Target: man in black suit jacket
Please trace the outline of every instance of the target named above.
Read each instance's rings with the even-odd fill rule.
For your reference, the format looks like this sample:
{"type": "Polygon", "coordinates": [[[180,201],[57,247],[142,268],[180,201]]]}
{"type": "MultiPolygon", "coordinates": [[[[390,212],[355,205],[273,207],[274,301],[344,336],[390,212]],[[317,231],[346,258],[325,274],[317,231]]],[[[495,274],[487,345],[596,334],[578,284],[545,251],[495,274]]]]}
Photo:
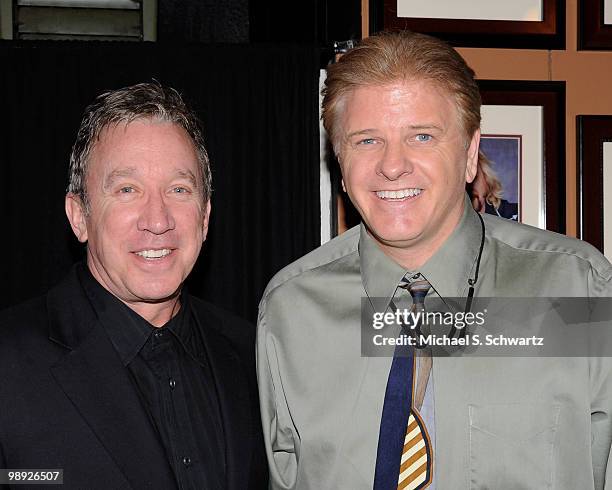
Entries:
{"type": "Polygon", "coordinates": [[[250,489],[265,488],[267,472],[262,442],[254,373],[254,329],[247,323],[187,294],[182,286],[197,258],[206,235],[210,210],[210,166],[197,120],[176,91],[149,82],[102,94],[86,111],[71,155],[69,192],[66,197],[66,213],[77,238],[87,244],[87,263],[76,265],[65,280],[42,297],[0,313],[0,469],[63,469],[63,488],[78,489],[250,489]]]}

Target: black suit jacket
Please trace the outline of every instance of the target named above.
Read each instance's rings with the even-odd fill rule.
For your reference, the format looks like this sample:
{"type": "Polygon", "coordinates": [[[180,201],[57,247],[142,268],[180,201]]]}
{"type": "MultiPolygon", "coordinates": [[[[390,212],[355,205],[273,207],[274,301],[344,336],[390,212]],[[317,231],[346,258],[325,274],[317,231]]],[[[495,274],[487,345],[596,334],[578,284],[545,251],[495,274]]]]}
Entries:
{"type": "MultiPolygon", "coordinates": [[[[162,444],[143,407],[127,371],[95,315],[73,269],[66,279],[44,296],[0,313],[0,468],[64,468],[64,489],[174,489],[176,484],[162,444]]],[[[226,445],[227,489],[243,490],[266,488],[267,471],[261,433],[254,367],[254,327],[236,317],[196,298],[192,298],[193,312],[202,331],[219,399],[226,445]]]]}

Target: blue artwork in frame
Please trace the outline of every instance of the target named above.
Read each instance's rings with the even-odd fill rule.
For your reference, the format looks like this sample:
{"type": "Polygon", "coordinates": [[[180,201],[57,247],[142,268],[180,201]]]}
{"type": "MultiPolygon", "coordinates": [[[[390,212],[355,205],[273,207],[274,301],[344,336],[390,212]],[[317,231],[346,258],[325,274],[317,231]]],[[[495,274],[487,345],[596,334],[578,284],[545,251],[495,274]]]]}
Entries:
{"type": "Polygon", "coordinates": [[[510,219],[521,221],[521,135],[481,135],[480,149],[490,161],[493,169],[497,175],[502,187],[501,202],[497,209],[487,205],[486,212],[510,219]]]}

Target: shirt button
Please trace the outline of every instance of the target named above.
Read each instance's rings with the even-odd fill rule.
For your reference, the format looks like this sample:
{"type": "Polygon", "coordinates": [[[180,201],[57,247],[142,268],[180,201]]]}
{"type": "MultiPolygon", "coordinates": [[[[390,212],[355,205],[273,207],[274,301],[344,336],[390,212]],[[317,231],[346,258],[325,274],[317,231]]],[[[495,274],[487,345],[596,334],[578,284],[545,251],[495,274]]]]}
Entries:
{"type": "Polygon", "coordinates": [[[154,336],[157,338],[161,338],[163,336],[163,332],[158,330],[154,332],[154,336]]]}
{"type": "Polygon", "coordinates": [[[174,389],[176,386],[176,381],[172,378],[170,378],[169,381],[169,385],[171,389],[174,389]]]}
{"type": "Polygon", "coordinates": [[[191,459],[188,457],[183,457],[182,461],[184,465],[184,466],[189,467],[191,464],[191,459]]]}

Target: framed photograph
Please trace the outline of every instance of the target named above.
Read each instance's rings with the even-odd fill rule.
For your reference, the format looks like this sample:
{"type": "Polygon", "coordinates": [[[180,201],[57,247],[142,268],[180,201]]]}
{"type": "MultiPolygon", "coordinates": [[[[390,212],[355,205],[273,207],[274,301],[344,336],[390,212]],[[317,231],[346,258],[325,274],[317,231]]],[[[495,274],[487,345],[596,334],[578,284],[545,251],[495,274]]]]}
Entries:
{"type": "Polygon", "coordinates": [[[495,172],[497,179],[501,185],[500,201],[496,207],[487,202],[485,209],[487,213],[517,221],[522,222],[522,201],[521,197],[522,191],[522,134],[512,135],[481,134],[480,147],[481,152],[486,156],[495,172]]]}
{"type": "Polygon", "coordinates": [[[493,167],[502,182],[503,192],[502,198],[510,204],[517,204],[517,219],[524,223],[561,233],[565,233],[565,82],[514,81],[480,80],[479,84],[483,101],[481,131],[483,137],[482,150],[493,163],[493,167]]]}
{"type": "Polygon", "coordinates": [[[612,255],[612,212],[605,212],[612,207],[612,116],[590,115],[578,115],[577,120],[577,224],[578,238],[585,240],[596,247],[610,259],[612,255]]]}
{"type": "Polygon", "coordinates": [[[374,31],[383,30],[402,30],[406,29],[429,34],[446,40],[456,46],[511,48],[565,49],[565,2],[561,0],[517,0],[510,2],[493,2],[489,0],[430,0],[426,2],[417,2],[413,0],[370,0],[374,31]]]}
{"type": "Polygon", "coordinates": [[[579,0],[578,15],[578,50],[612,50],[612,0],[579,0]]]}

